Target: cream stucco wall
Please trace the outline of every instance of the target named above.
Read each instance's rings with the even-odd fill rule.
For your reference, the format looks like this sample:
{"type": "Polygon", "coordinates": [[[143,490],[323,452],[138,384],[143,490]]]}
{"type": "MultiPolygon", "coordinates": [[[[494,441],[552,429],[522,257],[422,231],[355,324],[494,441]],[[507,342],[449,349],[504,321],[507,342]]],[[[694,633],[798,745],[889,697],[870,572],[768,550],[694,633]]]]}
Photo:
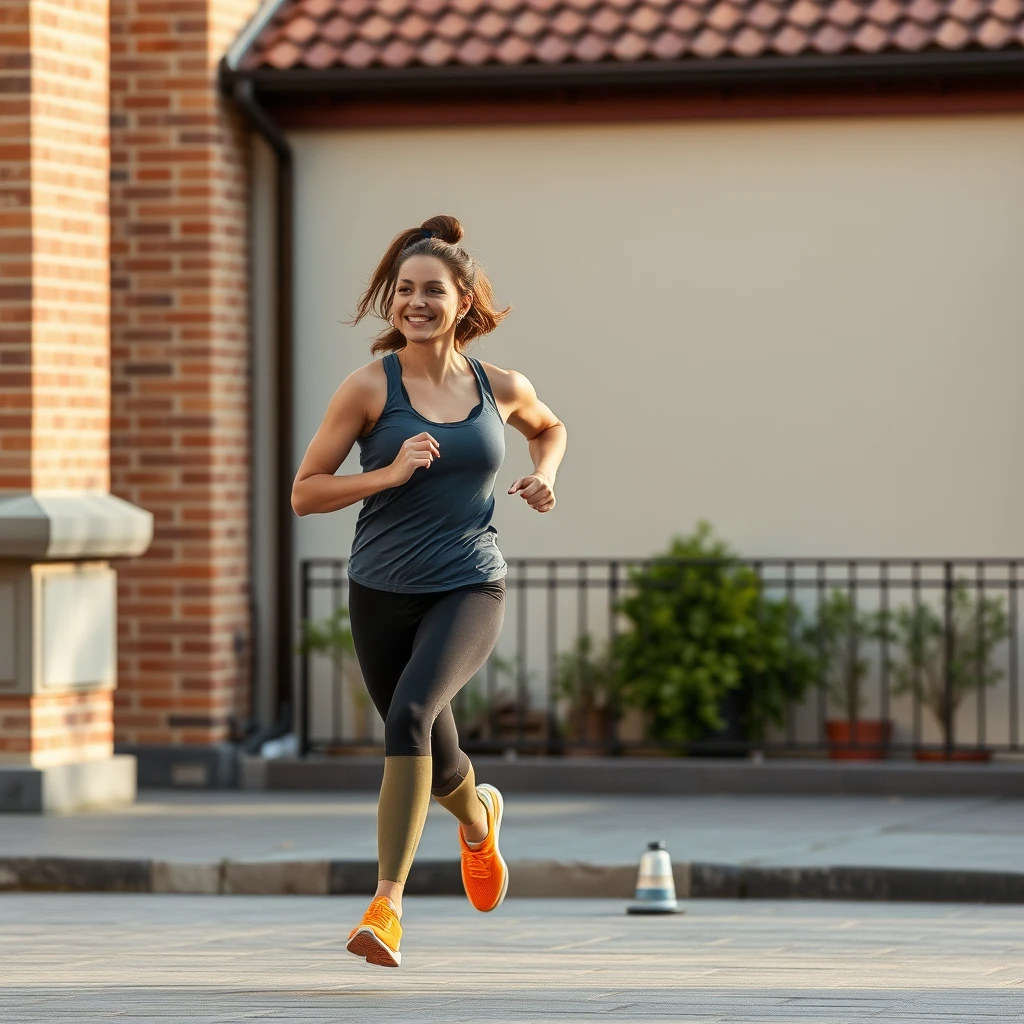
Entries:
{"type": "MultiPolygon", "coordinates": [[[[456,214],[467,228],[465,243],[488,265],[498,298],[516,307],[502,328],[471,350],[485,360],[524,371],[570,430],[570,452],[558,480],[556,513],[540,517],[503,492],[529,465],[525,442],[513,435],[497,492],[496,524],[505,555],[648,555],[704,517],[736,548],[747,555],[1014,555],[1024,550],[1021,380],[1024,376],[1024,304],[1019,293],[1024,256],[1024,116],[664,123],[631,125],[352,130],[294,134],[296,178],[296,465],[339,381],[365,360],[376,323],[345,326],[366,279],[393,233],[440,212],[456,214]]],[[[355,508],[296,522],[296,558],[348,554],[355,508]]],[[[342,471],[358,471],[355,452],[342,471]]]]}
{"type": "MultiPolygon", "coordinates": [[[[1024,371],[1024,304],[1019,300],[1024,251],[1024,116],[1001,117],[346,131],[295,135],[297,183],[296,461],[301,456],[338,381],[368,358],[368,340],[377,325],[344,326],[362,286],[393,233],[436,212],[452,212],[466,225],[466,242],[488,265],[498,298],[516,307],[501,329],[473,350],[483,359],[522,370],[570,429],[570,450],[558,483],[559,508],[544,518],[499,492],[496,520],[507,555],[645,555],[704,516],[746,554],[1012,554],[1024,549],[1023,405],[1017,400],[1024,371]]],[[[297,523],[297,556],[347,553],[355,517],[355,509],[297,523]]],[[[502,483],[529,469],[526,445],[512,436],[502,483]]]]}

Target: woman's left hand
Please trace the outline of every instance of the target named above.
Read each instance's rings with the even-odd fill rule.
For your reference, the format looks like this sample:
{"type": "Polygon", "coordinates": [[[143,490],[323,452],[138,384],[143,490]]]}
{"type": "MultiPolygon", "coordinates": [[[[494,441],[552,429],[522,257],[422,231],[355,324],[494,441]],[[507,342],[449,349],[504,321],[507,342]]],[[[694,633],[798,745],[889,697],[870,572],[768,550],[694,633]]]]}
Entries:
{"type": "Polygon", "coordinates": [[[541,474],[535,473],[516,480],[507,493],[511,495],[518,493],[527,501],[531,508],[539,512],[547,512],[553,509],[556,503],[552,484],[541,474]]]}

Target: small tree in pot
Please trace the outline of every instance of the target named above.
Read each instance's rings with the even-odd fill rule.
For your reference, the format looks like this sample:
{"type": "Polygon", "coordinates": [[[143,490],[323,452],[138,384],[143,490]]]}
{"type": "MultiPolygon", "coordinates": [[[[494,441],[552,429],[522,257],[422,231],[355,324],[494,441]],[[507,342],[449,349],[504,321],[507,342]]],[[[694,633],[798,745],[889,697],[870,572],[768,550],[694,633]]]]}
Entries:
{"type": "Polygon", "coordinates": [[[564,734],[569,741],[583,746],[606,746],[611,739],[614,694],[618,684],[618,676],[610,648],[605,642],[599,648],[589,633],[578,637],[574,649],[561,654],[558,659],[553,684],[554,695],[568,702],[568,712],[563,726],[564,734]]]}
{"type": "Polygon", "coordinates": [[[991,752],[980,749],[953,751],[955,716],[958,708],[969,693],[996,685],[1006,673],[992,663],[993,651],[1010,636],[1008,620],[1002,598],[973,597],[964,581],[958,581],[950,592],[949,641],[952,651],[947,663],[947,634],[944,616],[925,603],[901,608],[882,622],[889,639],[899,647],[900,657],[892,663],[895,680],[892,692],[896,695],[912,693],[932,714],[942,731],[944,751],[916,751],[917,759],[987,760],[991,752]]]}
{"type": "Polygon", "coordinates": [[[297,652],[307,654],[318,653],[329,657],[333,664],[335,672],[350,696],[355,713],[357,743],[369,743],[372,737],[372,720],[371,701],[364,685],[356,657],[347,608],[340,605],[332,615],[319,621],[305,620],[301,623],[301,634],[297,652]]]}
{"type": "Polygon", "coordinates": [[[713,538],[710,525],[702,521],[692,536],[675,540],[664,558],[630,574],[633,591],[619,606],[633,627],[618,637],[616,654],[621,676],[621,703],[641,708],[646,713],[651,738],[682,747],[711,740],[743,749],[747,743],[761,738],[768,723],[783,724],[789,702],[799,700],[814,677],[814,662],[801,640],[800,608],[794,602],[769,598],[755,571],[739,563],[727,546],[713,538]],[[735,736],[722,736],[730,701],[736,708],[735,736]]]}
{"type": "Polygon", "coordinates": [[[869,672],[869,661],[863,654],[866,642],[880,637],[879,615],[857,611],[849,594],[835,588],[820,605],[816,621],[806,630],[805,639],[815,656],[819,678],[823,681],[831,704],[841,709],[846,717],[826,720],[826,733],[830,747],[830,756],[835,759],[880,759],[885,757],[892,730],[892,720],[866,719],[860,716],[865,703],[863,688],[869,672]]]}

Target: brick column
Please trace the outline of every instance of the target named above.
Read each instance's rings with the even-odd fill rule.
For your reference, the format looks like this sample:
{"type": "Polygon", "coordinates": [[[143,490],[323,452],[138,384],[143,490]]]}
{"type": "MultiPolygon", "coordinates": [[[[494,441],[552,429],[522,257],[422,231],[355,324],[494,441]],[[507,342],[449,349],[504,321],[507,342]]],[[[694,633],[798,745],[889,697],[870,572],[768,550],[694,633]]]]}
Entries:
{"type": "Polygon", "coordinates": [[[185,771],[178,782],[223,782],[228,763],[224,742],[249,709],[249,354],[247,238],[248,140],[236,112],[217,95],[216,64],[258,5],[257,0],[111,0],[113,491],[155,512],[155,541],[147,557],[120,571],[120,678],[115,715],[118,745],[138,755],[141,782],[175,782],[175,764],[185,771]]]}
{"type": "Polygon", "coordinates": [[[109,497],[108,0],[7,0],[0,9],[0,494],[0,765],[0,810],[43,810],[133,797],[135,765],[121,763],[112,774],[112,690],[115,684],[114,579],[104,558],[143,550],[148,540],[149,516],[109,497]],[[43,770],[61,767],[60,777],[43,770]]]}

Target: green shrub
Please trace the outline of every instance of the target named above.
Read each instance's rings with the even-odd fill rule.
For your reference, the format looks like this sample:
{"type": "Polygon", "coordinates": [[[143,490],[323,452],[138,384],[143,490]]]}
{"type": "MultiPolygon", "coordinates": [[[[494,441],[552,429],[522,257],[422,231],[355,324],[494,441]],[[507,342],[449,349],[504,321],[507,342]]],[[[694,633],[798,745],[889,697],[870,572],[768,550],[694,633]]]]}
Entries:
{"type": "Polygon", "coordinates": [[[795,602],[767,597],[755,571],[738,563],[727,545],[713,538],[711,526],[702,520],[692,536],[675,540],[664,557],[675,561],[657,561],[630,574],[633,593],[622,601],[621,608],[633,627],[619,636],[616,649],[622,703],[639,707],[647,714],[651,738],[680,745],[704,738],[723,728],[722,707],[728,693],[737,691],[744,739],[757,740],[769,723],[783,724],[788,701],[799,700],[814,677],[815,662],[801,641],[801,614],[795,602]],[[704,564],[686,564],[688,560],[714,560],[704,564]]]}

